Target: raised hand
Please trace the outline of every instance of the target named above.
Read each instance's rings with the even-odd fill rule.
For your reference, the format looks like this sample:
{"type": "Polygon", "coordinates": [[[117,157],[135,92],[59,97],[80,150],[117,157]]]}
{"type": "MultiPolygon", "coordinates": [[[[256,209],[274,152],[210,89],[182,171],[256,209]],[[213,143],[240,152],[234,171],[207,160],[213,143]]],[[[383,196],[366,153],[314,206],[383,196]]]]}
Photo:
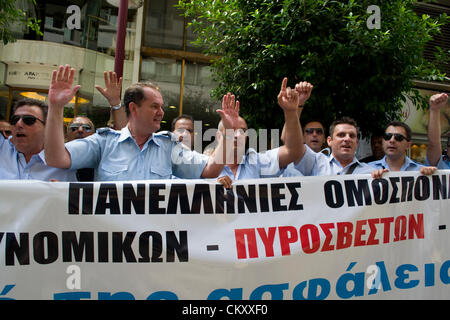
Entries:
{"type": "Polygon", "coordinates": [[[114,71],[104,71],[105,88],[100,87],[102,86],[95,85],[95,87],[108,101],[111,106],[116,106],[121,102],[121,98],[122,82],[123,78],[121,76],[118,80],[117,75],[114,71]]]}
{"type": "Polygon", "coordinates": [[[68,65],[64,66],[61,65],[58,70],[53,70],[52,77],[49,89],[48,95],[49,107],[65,108],[63,107],[71,101],[81,86],[79,85],[72,87],[74,80],[75,70],[68,65]]]}
{"type": "Polygon", "coordinates": [[[299,100],[298,107],[303,107],[306,102],[309,98],[311,94],[313,87],[313,85],[308,82],[304,81],[297,84],[296,83],[295,90],[298,92],[299,96],[299,100]]]}
{"type": "Polygon", "coordinates": [[[287,87],[287,78],[285,77],[282,82],[281,89],[278,95],[277,100],[278,98],[278,103],[282,109],[286,112],[291,111],[297,111],[297,108],[299,104],[299,94],[296,90],[292,89],[289,87],[287,87]]]}
{"type": "Polygon", "coordinates": [[[436,94],[431,96],[429,101],[430,107],[430,109],[438,109],[438,110],[446,104],[448,97],[449,96],[445,93],[439,93],[441,94],[436,94]]]}
{"type": "Polygon", "coordinates": [[[236,100],[234,95],[230,93],[224,95],[222,101],[222,109],[218,109],[217,112],[219,112],[223,124],[225,129],[237,129],[239,124],[238,125],[239,117],[239,101],[236,100]]]}

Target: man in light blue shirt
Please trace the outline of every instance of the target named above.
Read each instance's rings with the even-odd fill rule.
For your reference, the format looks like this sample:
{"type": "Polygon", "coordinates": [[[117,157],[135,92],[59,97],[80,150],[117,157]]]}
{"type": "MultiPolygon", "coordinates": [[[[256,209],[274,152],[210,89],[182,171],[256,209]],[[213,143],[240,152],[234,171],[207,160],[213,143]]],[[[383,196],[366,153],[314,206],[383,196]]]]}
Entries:
{"type": "Polygon", "coordinates": [[[47,106],[44,102],[33,99],[24,99],[17,102],[13,109],[13,116],[11,117],[12,135],[9,139],[5,139],[2,134],[0,138],[0,179],[9,180],[21,179],[51,181],[49,180],[68,181],[76,181],[76,176],[75,171],[55,168],[47,166],[43,150],[44,142],[45,120],[47,112],[47,106]]]}
{"type": "MultiPolygon", "coordinates": [[[[283,78],[281,89],[278,97],[278,103],[284,113],[285,123],[285,144],[279,148],[275,148],[265,152],[259,153],[253,148],[245,149],[248,137],[248,130],[246,121],[240,116],[238,120],[238,126],[232,130],[226,130],[221,122],[219,123],[217,136],[221,136],[225,137],[224,148],[227,152],[221,151],[228,155],[225,166],[219,176],[218,181],[223,184],[226,188],[230,188],[233,181],[237,180],[273,177],[279,176],[287,165],[299,157],[299,151],[297,145],[300,143],[298,133],[300,129],[300,123],[296,115],[298,102],[302,95],[309,95],[312,89],[312,85],[306,82],[302,82],[302,90],[294,90],[287,86],[287,78],[283,78]],[[227,151],[232,149],[232,153],[227,151]]],[[[252,134],[256,137],[256,132],[252,130],[252,134]]],[[[255,142],[256,139],[250,139],[255,142]]]]}
{"type": "Polygon", "coordinates": [[[431,174],[437,169],[434,167],[427,167],[410,159],[406,154],[407,149],[411,148],[411,139],[412,133],[410,127],[405,123],[397,121],[391,121],[388,125],[383,136],[383,149],[385,156],[380,160],[370,162],[369,164],[379,171],[373,176],[380,179],[382,172],[393,171],[419,171],[423,174],[431,174]]]}
{"type": "MultiPolygon", "coordinates": [[[[131,180],[154,179],[168,179],[173,175],[179,178],[215,178],[223,168],[224,159],[219,156],[206,158],[202,155],[190,150],[175,140],[170,133],[156,133],[159,129],[164,113],[163,109],[164,102],[158,87],[152,84],[144,83],[138,83],[129,87],[124,94],[124,103],[129,113],[128,124],[119,132],[109,129],[104,129],[84,139],[75,140],[64,145],[64,137],[60,123],[62,121],[64,105],[71,100],[80,86],[73,86],[75,70],[67,65],[53,71],[48,97],[49,101],[49,113],[45,136],[46,161],[50,165],[60,168],[68,168],[75,169],[92,167],[96,169],[96,180],[131,180]]],[[[231,94],[223,96],[222,109],[218,110],[226,128],[233,128],[237,122],[239,105],[231,94]]],[[[223,146],[220,139],[218,147],[223,146]]]]}
{"type": "Polygon", "coordinates": [[[438,169],[450,169],[450,134],[447,138],[447,147],[446,154],[442,155],[441,138],[441,111],[447,104],[448,99],[448,95],[444,93],[439,93],[441,94],[436,94],[430,97],[430,101],[429,102],[430,106],[428,128],[428,137],[429,141],[427,151],[427,159],[426,161],[427,165],[432,165],[437,166],[438,169]]]}
{"type": "Polygon", "coordinates": [[[343,117],[342,119],[336,120],[331,124],[327,141],[328,144],[331,149],[331,155],[328,156],[320,152],[316,153],[307,146],[303,144],[303,135],[300,130],[302,141],[300,145],[301,151],[301,157],[286,169],[282,176],[296,176],[300,175],[309,176],[335,175],[348,174],[367,174],[375,170],[368,165],[360,162],[356,159],[355,154],[358,144],[358,128],[356,122],[352,119],[348,117],[343,117]]]}

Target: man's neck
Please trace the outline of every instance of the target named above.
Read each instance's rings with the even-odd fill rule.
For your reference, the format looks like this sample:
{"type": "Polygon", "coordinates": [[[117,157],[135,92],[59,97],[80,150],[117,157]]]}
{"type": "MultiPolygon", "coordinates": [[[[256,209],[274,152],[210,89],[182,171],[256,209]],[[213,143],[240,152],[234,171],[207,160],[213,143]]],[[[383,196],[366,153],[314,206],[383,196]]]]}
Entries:
{"type": "Polygon", "coordinates": [[[138,146],[142,149],[143,146],[146,142],[152,135],[154,133],[145,132],[141,132],[134,127],[131,123],[128,123],[128,128],[130,132],[131,135],[135,141],[138,146]]]}
{"type": "Polygon", "coordinates": [[[337,158],[333,153],[334,158],[339,162],[342,167],[343,168],[344,168],[350,164],[351,164],[354,158],[355,157],[350,158],[346,159],[348,158],[337,158]]]}
{"type": "Polygon", "coordinates": [[[404,154],[403,156],[397,157],[390,157],[386,156],[386,163],[388,164],[391,171],[400,171],[406,160],[406,156],[404,154]]]}
{"type": "Polygon", "coordinates": [[[29,162],[31,159],[33,155],[38,154],[41,152],[39,151],[40,152],[30,153],[21,153],[23,154],[27,164],[28,162],[29,164],[29,162]]]}

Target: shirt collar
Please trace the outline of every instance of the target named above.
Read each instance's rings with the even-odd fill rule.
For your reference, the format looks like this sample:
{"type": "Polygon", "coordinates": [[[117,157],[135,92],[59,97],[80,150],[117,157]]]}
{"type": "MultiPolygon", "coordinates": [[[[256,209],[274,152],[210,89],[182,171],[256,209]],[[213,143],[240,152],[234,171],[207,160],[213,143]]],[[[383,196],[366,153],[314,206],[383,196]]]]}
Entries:
{"type": "Polygon", "coordinates": [[[333,153],[332,152],[330,156],[328,156],[330,165],[333,162],[341,168],[343,169],[350,166],[351,165],[356,162],[359,166],[360,163],[354,155],[352,162],[347,165],[347,166],[343,168],[339,161],[334,157],[333,153]]]}
{"type": "MultiPolygon", "coordinates": [[[[128,139],[130,139],[134,140],[128,127],[128,125],[127,125],[119,132],[121,132],[119,137],[118,142],[122,142],[128,139]]],[[[152,134],[148,140],[145,142],[153,141],[156,145],[160,146],[160,143],[156,140],[158,139],[154,139],[154,134],[152,134]]]]}
{"type": "MultiPolygon", "coordinates": [[[[405,171],[408,167],[412,166],[415,167],[418,165],[407,156],[405,156],[405,161],[400,170],[401,171],[405,171]]],[[[379,160],[381,164],[383,167],[384,168],[391,170],[389,166],[386,161],[386,156],[385,156],[380,160],[379,160]]]]}

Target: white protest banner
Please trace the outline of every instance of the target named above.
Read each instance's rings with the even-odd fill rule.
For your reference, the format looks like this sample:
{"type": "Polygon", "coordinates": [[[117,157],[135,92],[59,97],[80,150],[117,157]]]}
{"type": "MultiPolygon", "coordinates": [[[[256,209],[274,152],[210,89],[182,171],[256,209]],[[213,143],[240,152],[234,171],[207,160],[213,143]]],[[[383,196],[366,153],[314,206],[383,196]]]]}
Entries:
{"type": "Polygon", "coordinates": [[[23,181],[0,181],[0,299],[156,299],[212,299],[258,300],[263,299],[450,299],[450,252],[449,239],[450,217],[450,171],[446,170],[427,176],[409,172],[385,174],[382,179],[374,180],[368,175],[351,175],[320,177],[302,177],[237,181],[229,192],[212,180],[164,180],[82,183],[23,181]]]}

